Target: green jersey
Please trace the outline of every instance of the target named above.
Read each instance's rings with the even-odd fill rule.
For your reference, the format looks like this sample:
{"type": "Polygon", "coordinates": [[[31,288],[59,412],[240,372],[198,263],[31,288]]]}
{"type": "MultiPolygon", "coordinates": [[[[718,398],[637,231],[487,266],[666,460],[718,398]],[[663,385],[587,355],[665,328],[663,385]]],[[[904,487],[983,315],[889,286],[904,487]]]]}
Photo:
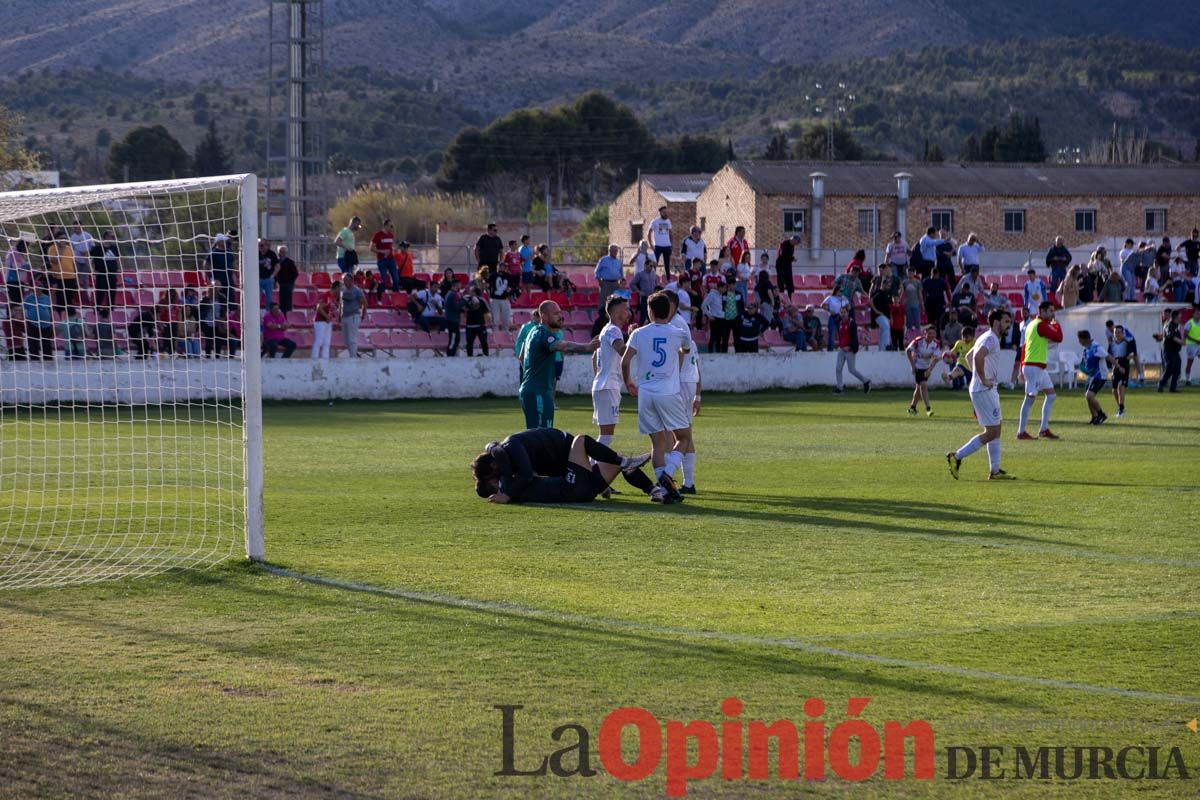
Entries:
{"type": "Polygon", "coordinates": [[[556,334],[544,325],[538,325],[528,336],[524,344],[523,371],[520,392],[553,392],[555,379],[555,359],[556,351],[552,349],[557,339],[556,334]]]}
{"type": "Polygon", "coordinates": [[[354,234],[349,227],[345,227],[338,233],[337,240],[337,249],[336,253],[337,257],[343,257],[346,251],[355,249],[355,238],[354,234]]]}
{"type": "Polygon", "coordinates": [[[523,360],[523,353],[522,348],[529,335],[538,327],[538,323],[531,320],[523,325],[519,331],[516,338],[514,348],[514,354],[523,360]]]}

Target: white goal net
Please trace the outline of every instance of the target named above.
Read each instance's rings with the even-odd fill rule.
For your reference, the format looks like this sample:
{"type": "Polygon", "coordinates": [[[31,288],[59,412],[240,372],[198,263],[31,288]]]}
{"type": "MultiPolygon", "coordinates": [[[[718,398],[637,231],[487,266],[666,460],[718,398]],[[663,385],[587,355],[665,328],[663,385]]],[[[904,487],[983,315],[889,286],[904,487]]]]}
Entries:
{"type": "Polygon", "coordinates": [[[152,574],[170,569],[204,567],[239,554],[262,558],[257,192],[254,175],[0,193],[0,243],[4,288],[0,306],[0,588],[54,586],[152,574]]]}

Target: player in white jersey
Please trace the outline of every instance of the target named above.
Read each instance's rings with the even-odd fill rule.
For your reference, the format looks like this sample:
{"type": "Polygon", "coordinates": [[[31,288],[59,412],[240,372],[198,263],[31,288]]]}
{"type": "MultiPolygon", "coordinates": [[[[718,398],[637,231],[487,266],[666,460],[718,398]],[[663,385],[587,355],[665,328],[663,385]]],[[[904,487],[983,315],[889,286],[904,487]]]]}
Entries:
{"type": "Polygon", "coordinates": [[[682,465],[684,452],[691,448],[690,422],[680,396],[680,366],[689,349],[690,335],[669,324],[671,305],[668,295],[660,291],[650,296],[646,306],[652,323],[631,332],[622,361],[622,374],[630,394],[637,396],[639,432],[651,437],[653,463],[659,483],[676,502],[682,498],[671,476],[682,465]]]}
{"type": "Polygon", "coordinates": [[[609,322],[602,328],[599,337],[600,344],[592,358],[594,377],[591,392],[594,412],[593,421],[599,428],[598,442],[607,446],[611,445],[619,419],[622,385],[621,360],[626,348],[623,329],[630,319],[630,309],[627,299],[614,295],[608,298],[605,308],[609,322]]]}
{"type": "Polygon", "coordinates": [[[977,338],[967,357],[973,373],[969,388],[969,393],[978,421],[984,427],[984,432],[975,436],[956,451],[948,452],[946,456],[951,475],[957,481],[962,460],[979,449],[986,447],[989,463],[989,480],[1009,480],[1013,478],[1001,469],[1000,441],[1002,417],[998,390],[1000,342],[1010,329],[1012,322],[1011,313],[1002,309],[996,309],[988,314],[989,330],[977,338]]]}
{"type": "MultiPolygon", "coordinates": [[[[686,334],[688,351],[684,355],[680,370],[680,397],[689,422],[689,434],[690,446],[684,450],[683,467],[683,484],[679,490],[681,494],[696,494],[695,485],[695,470],[696,456],[691,426],[692,419],[700,411],[700,382],[699,356],[688,324],[680,313],[677,302],[672,302],[672,315],[670,324],[686,334]]],[[[669,300],[673,293],[667,292],[669,300]]]]}

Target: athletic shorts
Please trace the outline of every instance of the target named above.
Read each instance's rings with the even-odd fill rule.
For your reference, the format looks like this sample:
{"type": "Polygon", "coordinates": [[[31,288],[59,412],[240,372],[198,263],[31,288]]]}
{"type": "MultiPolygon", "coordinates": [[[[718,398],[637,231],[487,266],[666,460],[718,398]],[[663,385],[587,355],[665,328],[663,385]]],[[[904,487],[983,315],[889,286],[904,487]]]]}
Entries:
{"type": "Polygon", "coordinates": [[[593,424],[600,426],[617,424],[619,420],[621,397],[621,392],[618,385],[607,388],[592,391],[593,415],[593,424]]]}
{"type": "Polygon", "coordinates": [[[1130,360],[1126,357],[1117,359],[1117,365],[1113,370],[1111,378],[1113,383],[1113,387],[1123,386],[1128,387],[1130,368],[1130,360]]]}
{"type": "Polygon", "coordinates": [[[1035,395],[1044,390],[1049,389],[1053,389],[1053,384],[1048,372],[1042,367],[1027,365],[1023,367],[1025,384],[1025,391],[1027,395],[1035,395]]]}
{"type": "Polygon", "coordinates": [[[553,393],[549,392],[536,393],[532,392],[520,392],[521,405],[525,418],[526,428],[554,428],[554,413],[555,409],[553,393]]]}
{"type": "Polygon", "coordinates": [[[680,394],[658,395],[642,393],[638,395],[638,428],[640,434],[649,435],[665,431],[682,430],[688,428],[690,424],[689,416],[684,409],[680,394]]]}
{"type": "Polygon", "coordinates": [[[563,502],[590,502],[605,488],[606,484],[597,466],[590,469],[569,461],[563,480],[564,484],[563,502]]]}
{"type": "Polygon", "coordinates": [[[1200,344],[1187,344],[1186,351],[1186,355],[1188,359],[1194,359],[1198,356],[1200,356],[1200,344]]]}
{"type": "Polygon", "coordinates": [[[924,383],[928,381],[930,368],[921,369],[919,368],[914,368],[913,372],[915,383],[924,383]]]}
{"type": "Polygon", "coordinates": [[[690,423],[693,417],[693,410],[698,382],[681,382],[680,398],[685,412],[690,423]]]}
{"type": "Polygon", "coordinates": [[[1092,377],[1088,382],[1086,388],[1086,392],[1098,393],[1102,391],[1108,379],[1097,377],[1092,377]]]}
{"type": "Polygon", "coordinates": [[[1000,399],[998,389],[994,388],[980,391],[970,391],[970,398],[976,415],[981,425],[988,426],[1000,425],[1002,421],[1000,399]]]}

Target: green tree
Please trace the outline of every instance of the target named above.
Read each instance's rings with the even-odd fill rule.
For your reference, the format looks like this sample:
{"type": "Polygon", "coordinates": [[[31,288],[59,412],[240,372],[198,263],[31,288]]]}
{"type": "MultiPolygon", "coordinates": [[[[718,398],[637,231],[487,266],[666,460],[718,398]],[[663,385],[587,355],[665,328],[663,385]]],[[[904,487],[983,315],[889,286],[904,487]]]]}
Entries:
{"type": "Polygon", "coordinates": [[[21,118],[4,107],[0,105],[0,169],[7,170],[37,170],[39,166],[39,160],[36,154],[25,145],[18,142],[16,138],[18,129],[22,123],[21,118]]]}
{"type": "Polygon", "coordinates": [[[134,128],[110,149],[106,170],[110,178],[115,181],[123,180],[126,170],[131,181],[157,180],[189,176],[191,171],[191,159],[177,140],[161,125],[134,128]]]}
{"type": "MultiPolygon", "coordinates": [[[[794,158],[801,160],[825,160],[828,156],[828,148],[829,128],[823,124],[816,124],[808,129],[798,138],[794,150],[794,158]]],[[[847,128],[835,124],[832,129],[834,153],[833,158],[837,161],[855,161],[862,160],[864,156],[864,149],[847,128]]]]}
{"type": "Polygon", "coordinates": [[[590,263],[596,261],[607,252],[607,248],[609,244],[609,208],[607,204],[592,207],[582,221],[574,239],[578,247],[576,255],[586,263],[590,263]]]}
{"type": "Polygon", "coordinates": [[[228,154],[217,131],[215,120],[210,119],[205,137],[200,142],[194,151],[193,161],[195,173],[200,176],[206,176],[225,175],[231,172],[232,168],[228,154]]]}
{"type": "Polygon", "coordinates": [[[790,148],[786,133],[782,132],[778,132],[770,139],[763,157],[764,160],[774,161],[787,160],[790,156],[790,148]]]}

